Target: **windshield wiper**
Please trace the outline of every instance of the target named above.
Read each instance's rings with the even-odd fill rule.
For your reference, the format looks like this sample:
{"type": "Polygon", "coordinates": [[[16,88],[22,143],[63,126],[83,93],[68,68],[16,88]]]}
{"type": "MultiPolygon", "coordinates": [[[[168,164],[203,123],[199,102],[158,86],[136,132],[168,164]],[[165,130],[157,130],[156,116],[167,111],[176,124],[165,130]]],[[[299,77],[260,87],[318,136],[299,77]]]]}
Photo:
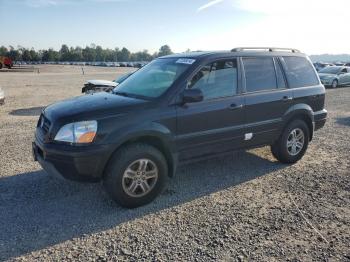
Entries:
{"type": "Polygon", "coordinates": [[[116,91],[112,93],[114,94],[126,97],[141,99],[146,99],[142,96],[138,95],[125,92],[116,91]]]}
{"type": "Polygon", "coordinates": [[[112,93],[114,94],[122,96],[129,97],[131,96],[129,93],[116,91],[114,92],[112,93]]]}

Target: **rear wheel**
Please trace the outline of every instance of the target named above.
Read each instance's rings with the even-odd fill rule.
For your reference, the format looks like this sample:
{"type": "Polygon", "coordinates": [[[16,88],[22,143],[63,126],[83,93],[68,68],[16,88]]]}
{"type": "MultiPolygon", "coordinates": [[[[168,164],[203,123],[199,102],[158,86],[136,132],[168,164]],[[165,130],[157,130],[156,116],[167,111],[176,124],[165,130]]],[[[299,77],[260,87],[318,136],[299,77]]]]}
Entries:
{"type": "Polygon", "coordinates": [[[331,86],[332,88],[336,88],[338,85],[338,80],[334,79],[336,80],[333,80],[331,86]]]}
{"type": "Polygon", "coordinates": [[[307,149],[309,140],[309,135],[310,133],[307,125],[304,121],[300,120],[294,120],[284,129],[283,133],[279,139],[275,144],[271,146],[271,150],[274,157],[283,163],[294,163],[301,159],[305,153],[307,149]]]}
{"type": "Polygon", "coordinates": [[[3,66],[1,62],[0,64],[0,68],[1,70],[3,66]]]}
{"type": "Polygon", "coordinates": [[[122,206],[129,208],[133,208],[147,204],[156,198],[162,191],[167,183],[168,177],[168,168],[166,160],[161,152],[152,146],[140,143],[126,146],[115,153],[108,164],[103,182],[105,188],[112,199],[122,206]]]}

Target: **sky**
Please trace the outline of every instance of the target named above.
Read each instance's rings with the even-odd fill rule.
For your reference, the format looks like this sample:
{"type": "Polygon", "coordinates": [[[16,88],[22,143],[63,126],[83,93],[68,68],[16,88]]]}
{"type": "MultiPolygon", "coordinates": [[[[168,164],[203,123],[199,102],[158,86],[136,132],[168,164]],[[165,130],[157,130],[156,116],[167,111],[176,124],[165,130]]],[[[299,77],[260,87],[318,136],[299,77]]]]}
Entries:
{"type": "Polygon", "coordinates": [[[350,53],[350,22],[349,18],[350,0],[204,0],[0,0],[0,45],[22,46],[27,48],[44,49],[50,48],[59,49],[62,44],[84,47],[93,43],[105,48],[126,47],[133,52],[147,49],[151,54],[164,44],[168,44],[174,52],[182,52],[188,49],[193,50],[228,50],[235,47],[248,46],[259,46],[290,47],[299,49],[308,54],[321,54],[326,53],[333,54],[350,53]]]}

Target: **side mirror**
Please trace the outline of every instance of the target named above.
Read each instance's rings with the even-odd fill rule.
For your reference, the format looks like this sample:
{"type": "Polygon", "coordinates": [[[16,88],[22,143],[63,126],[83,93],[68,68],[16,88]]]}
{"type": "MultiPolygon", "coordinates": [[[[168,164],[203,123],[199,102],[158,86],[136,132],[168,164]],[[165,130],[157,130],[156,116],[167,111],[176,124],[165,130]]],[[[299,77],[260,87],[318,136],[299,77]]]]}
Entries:
{"type": "Polygon", "coordinates": [[[182,102],[185,103],[191,103],[203,101],[203,94],[201,90],[199,89],[185,89],[183,93],[183,97],[182,102]]]}

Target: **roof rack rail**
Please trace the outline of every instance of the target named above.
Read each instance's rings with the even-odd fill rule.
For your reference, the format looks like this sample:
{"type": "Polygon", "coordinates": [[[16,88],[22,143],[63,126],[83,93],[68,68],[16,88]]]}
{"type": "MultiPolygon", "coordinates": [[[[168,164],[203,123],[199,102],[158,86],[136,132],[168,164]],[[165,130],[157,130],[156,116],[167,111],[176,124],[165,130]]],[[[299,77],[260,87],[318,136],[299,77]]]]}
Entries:
{"type": "Polygon", "coordinates": [[[232,49],[231,52],[237,52],[247,50],[260,50],[262,51],[266,50],[270,52],[283,51],[289,51],[295,53],[299,53],[301,52],[297,49],[291,48],[287,48],[269,47],[239,47],[232,49]]]}

